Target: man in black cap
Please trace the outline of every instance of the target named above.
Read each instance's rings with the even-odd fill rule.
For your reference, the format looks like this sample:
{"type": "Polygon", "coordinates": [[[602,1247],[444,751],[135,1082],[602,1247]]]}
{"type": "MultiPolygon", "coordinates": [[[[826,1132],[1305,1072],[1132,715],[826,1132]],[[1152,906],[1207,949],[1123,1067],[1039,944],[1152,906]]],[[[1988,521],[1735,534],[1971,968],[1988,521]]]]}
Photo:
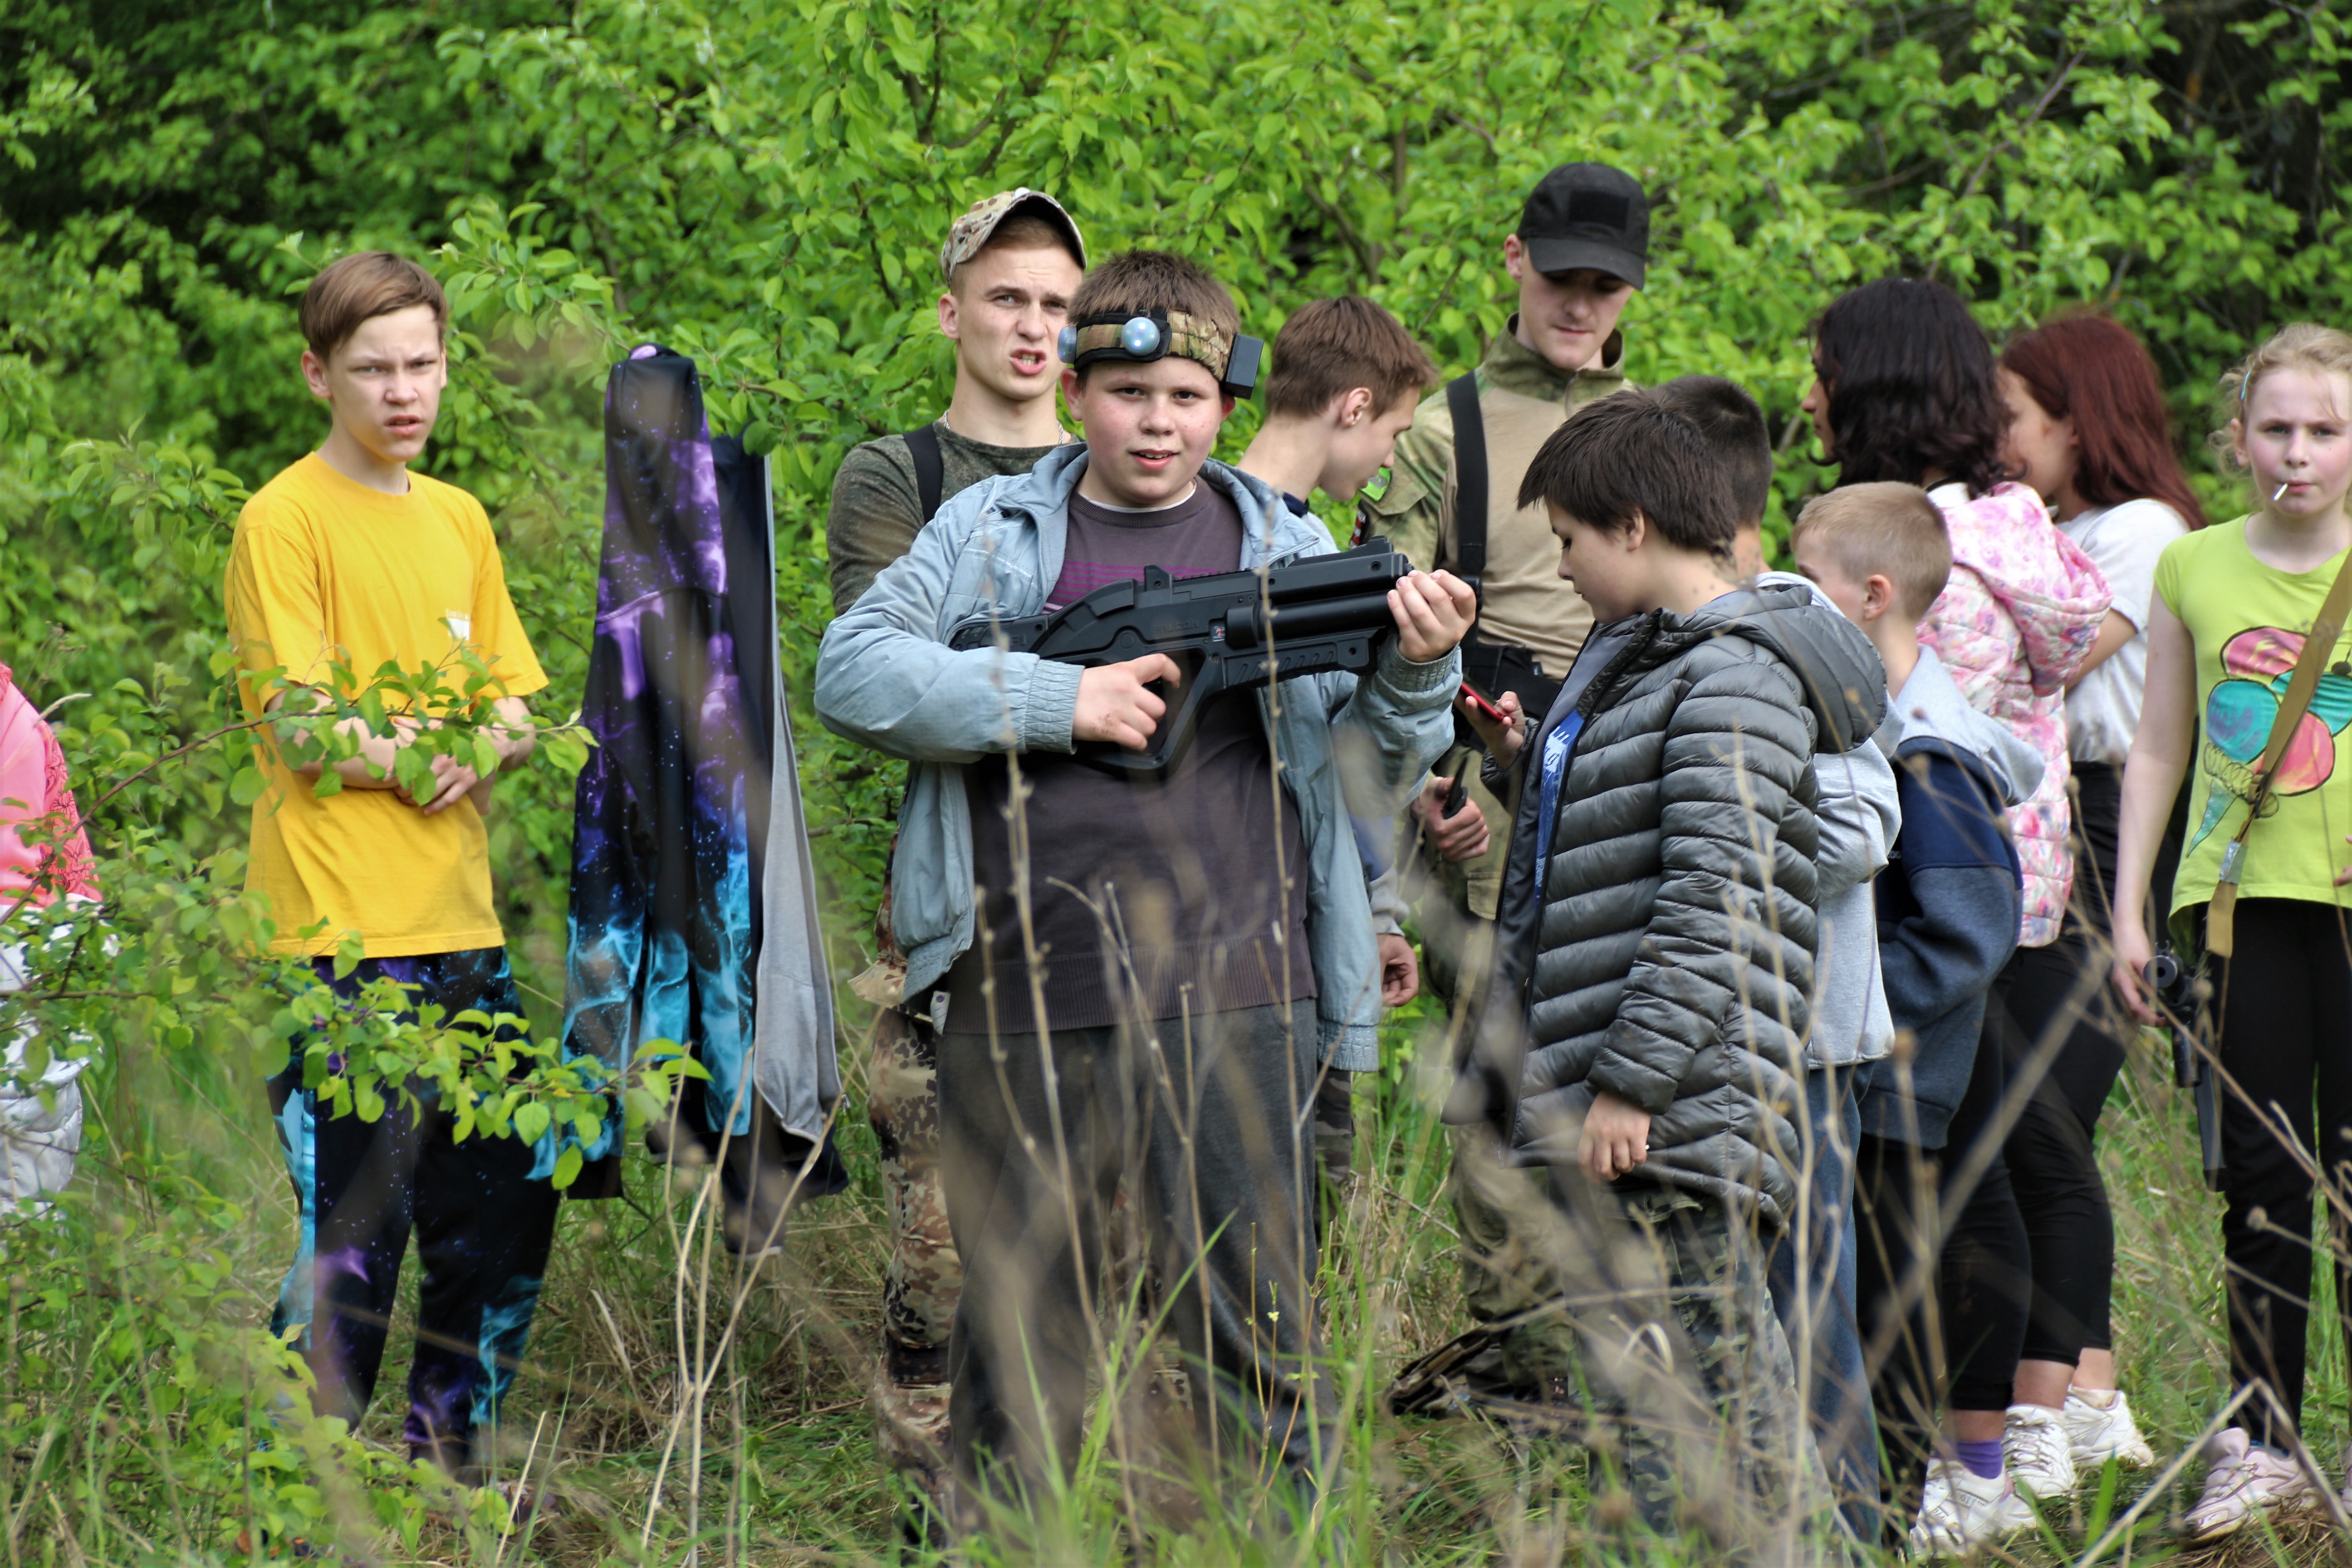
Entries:
{"type": "MultiPolygon", "coordinates": [[[[1519,305],[1475,371],[1426,399],[1395,448],[1388,488],[1359,509],[1363,530],[1382,534],[1425,570],[1444,568],[1481,582],[1480,623],[1464,647],[1465,679],[1493,697],[1515,689],[1527,713],[1542,715],[1581,645],[1592,619],[1580,595],[1558,575],[1559,546],[1542,509],[1516,506],[1520,481],[1534,453],[1575,408],[1624,388],[1622,341],[1616,323],[1627,300],[1645,280],[1650,212],[1644,190],[1632,175],[1602,164],[1578,162],[1552,169],[1528,196],[1517,228],[1501,247],[1519,305]]],[[[1479,783],[1477,759],[1464,747],[1445,756],[1412,809],[1423,830],[1419,868],[1422,913],[1428,981],[1451,996],[1481,967],[1473,947],[1496,912],[1510,816],[1479,783]],[[1466,781],[1467,804],[1449,818],[1442,805],[1456,777],[1466,781]]]]}
{"type": "MultiPolygon", "coordinates": [[[[1601,163],[1574,163],[1555,167],[1536,185],[1501,250],[1519,306],[1475,370],[1423,401],[1395,449],[1387,489],[1360,506],[1360,530],[1385,535],[1419,566],[1477,580],[1481,586],[1480,619],[1462,646],[1465,679],[1491,697],[1516,690],[1526,714],[1545,714],[1592,625],[1591,609],[1558,572],[1560,550],[1543,507],[1518,508],[1520,484],[1534,454],[1575,409],[1626,387],[1618,319],[1631,293],[1646,280],[1649,200],[1634,177],[1601,163]]],[[[1458,1009],[1473,1006],[1489,964],[1492,926],[1508,847],[1511,814],[1480,782],[1479,753],[1465,742],[1444,755],[1412,807],[1420,850],[1401,867],[1409,896],[1418,900],[1426,982],[1458,1009]],[[1466,800],[1450,818],[1443,806],[1458,779],[1466,800]]],[[[1453,1189],[1463,1237],[1466,1304],[1483,1325],[1524,1314],[1559,1289],[1528,1257],[1511,1215],[1536,1194],[1497,1162],[1458,1152],[1453,1189]]],[[[1475,1380],[1517,1384],[1517,1363],[1548,1359],[1533,1345],[1503,1347],[1502,1363],[1464,1368],[1475,1380]]],[[[1544,1319],[1532,1327],[1538,1336],[1559,1326],[1544,1319]]],[[[1457,1344],[1493,1339],[1481,1328],[1457,1344]]]]}

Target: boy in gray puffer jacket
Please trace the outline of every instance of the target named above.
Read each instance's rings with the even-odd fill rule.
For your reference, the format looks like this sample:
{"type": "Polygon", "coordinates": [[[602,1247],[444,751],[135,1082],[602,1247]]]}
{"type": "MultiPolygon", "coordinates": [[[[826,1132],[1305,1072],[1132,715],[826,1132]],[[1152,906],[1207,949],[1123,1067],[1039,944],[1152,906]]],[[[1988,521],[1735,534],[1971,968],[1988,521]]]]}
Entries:
{"type": "Polygon", "coordinates": [[[1787,1557],[1822,1497],[1820,1468],[1766,1284],[1764,1241],[1796,1211],[1798,1077],[1817,933],[1816,756],[1846,752],[1879,724],[1885,678],[1866,638],[1801,587],[1734,588],[1728,580],[1736,515],[1729,487],[1697,430],[1651,394],[1628,390],[1583,409],[1548,441],[1528,471],[1521,504],[1546,503],[1563,547],[1560,570],[1593,606],[1597,626],[1556,702],[1538,724],[1487,734],[1495,783],[1517,801],[1496,931],[1496,972],[1448,1106],[1448,1120],[1493,1129],[1489,1197],[1512,1215],[1528,1262],[1563,1287],[1548,1313],[1576,1331],[1538,1338],[1569,1364],[1549,1370],[1553,1387],[1593,1381],[1624,1406],[1628,1483],[1650,1528],[1698,1527],[1756,1557],[1787,1557]]]}

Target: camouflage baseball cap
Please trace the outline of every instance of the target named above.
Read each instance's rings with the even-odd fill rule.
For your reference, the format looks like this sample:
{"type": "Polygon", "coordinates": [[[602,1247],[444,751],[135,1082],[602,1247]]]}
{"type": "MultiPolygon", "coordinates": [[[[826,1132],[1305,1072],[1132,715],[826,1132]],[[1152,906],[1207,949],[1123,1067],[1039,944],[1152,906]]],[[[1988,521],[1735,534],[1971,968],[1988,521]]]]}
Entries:
{"type": "Polygon", "coordinates": [[[1028,213],[1047,221],[1065,235],[1082,269],[1086,264],[1083,240],[1074,221],[1057,201],[1046,194],[1019,186],[976,202],[953,226],[939,254],[942,280],[950,279],[955,269],[979,254],[1000,226],[1017,213],[1028,213]]]}

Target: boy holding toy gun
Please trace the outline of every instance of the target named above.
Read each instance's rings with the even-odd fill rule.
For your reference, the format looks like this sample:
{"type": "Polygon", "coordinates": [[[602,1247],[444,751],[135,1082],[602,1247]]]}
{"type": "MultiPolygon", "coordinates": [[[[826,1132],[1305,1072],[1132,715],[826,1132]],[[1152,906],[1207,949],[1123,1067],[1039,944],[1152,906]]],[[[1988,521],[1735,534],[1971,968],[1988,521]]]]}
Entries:
{"type": "Polygon", "coordinates": [[[930,994],[939,1050],[950,1223],[967,1270],[950,1351],[953,1441],[960,1484],[1042,1498],[1047,1468],[1076,1455],[1103,1215],[1124,1167],[1144,1200],[1180,1342],[1197,1366],[1196,1413],[1226,1412],[1309,1488],[1328,1480],[1337,1453],[1331,1394],[1314,1375],[1302,1119],[1318,1050],[1372,1039],[1380,1012],[1377,952],[1347,810],[1392,811],[1446,742],[1472,591],[1447,574],[1395,577],[1387,636],[1358,635],[1370,672],[1306,671],[1193,704],[1229,661],[1205,658],[1189,673],[1162,651],[1087,666],[1006,646],[1054,643],[1018,623],[1109,587],[1260,569],[1272,590],[1290,560],[1330,553],[1325,531],[1290,513],[1272,489],[1207,458],[1232,399],[1254,382],[1255,353],[1223,286],[1180,257],[1134,251],[1106,261],[1073,299],[1063,389],[1087,440],[958,495],[823,640],[814,701],[828,727],[914,763],[891,894],[911,995],[930,994]],[[995,634],[961,650],[949,644],[974,618],[995,634]]]}

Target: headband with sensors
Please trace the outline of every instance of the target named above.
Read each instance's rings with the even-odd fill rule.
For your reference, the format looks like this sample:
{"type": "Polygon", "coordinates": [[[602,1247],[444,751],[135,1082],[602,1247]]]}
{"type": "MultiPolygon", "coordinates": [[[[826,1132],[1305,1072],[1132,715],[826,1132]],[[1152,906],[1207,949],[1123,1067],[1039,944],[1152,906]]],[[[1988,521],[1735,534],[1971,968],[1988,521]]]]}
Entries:
{"type": "Polygon", "coordinates": [[[1199,363],[1217,376],[1221,391],[1238,399],[1250,397],[1257,382],[1264,352],[1262,340],[1239,334],[1229,341],[1213,324],[1186,313],[1156,308],[1145,313],[1108,312],[1090,315],[1062,328],[1057,347],[1061,360],[1076,370],[1103,360],[1149,363],[1171,354],[1199,363]]]}

